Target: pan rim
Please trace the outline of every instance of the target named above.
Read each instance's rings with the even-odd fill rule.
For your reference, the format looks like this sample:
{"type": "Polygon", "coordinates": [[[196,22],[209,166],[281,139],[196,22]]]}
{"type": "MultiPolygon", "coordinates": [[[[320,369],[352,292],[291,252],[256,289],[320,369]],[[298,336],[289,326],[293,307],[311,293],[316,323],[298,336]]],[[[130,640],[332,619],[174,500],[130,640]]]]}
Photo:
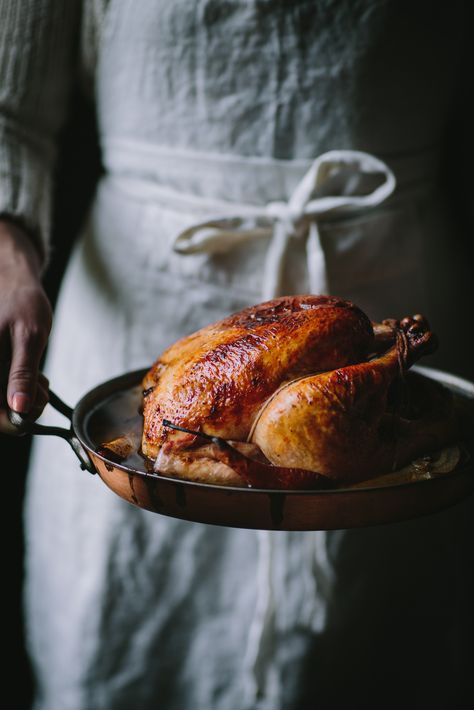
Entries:
{"type": "MultiPolygon", "coordinates": [[[[100,383],[84,394],[73,409],[72,420],[72,428],[76,436],[89,454],[100,459],[103,463],[120,470],[127,474],[166,484],[181,485],[193,488],[232,494],[240,493],[288,496],[333,496],[374,492],[382,493],[405,488],[411,489],[415,486],[426,485],[441,485],[449,476],[449,480],[460,478],[474,474],[474,459],[471,459],[461,467],[447,474],[441,474],[437,477],[413,481],[407,481],[388,485],[366,486],[359,488],[347,487],[321,490],[309,489],[283,489],[255,488],[243,486],[231,486],[200,482],[177,477],[148,473],[111,460],[96,451],[87,432],[87,421],[93,412],[104,400],[120,391],[119,385],[129,381],[129,388],[137,386],[150,368],[146,367],[130,371],[100,383]],[[107,390],[107,395],[98,401],[100,392],[107,390]],[[90,407],[90,400],[97,400],[94,405],[90,407]]],[[[413,371],[439,382],[466,399],[474,401],[474,384],[466,379],[442,370],[425,366],[413,366],[413,371]]]]}

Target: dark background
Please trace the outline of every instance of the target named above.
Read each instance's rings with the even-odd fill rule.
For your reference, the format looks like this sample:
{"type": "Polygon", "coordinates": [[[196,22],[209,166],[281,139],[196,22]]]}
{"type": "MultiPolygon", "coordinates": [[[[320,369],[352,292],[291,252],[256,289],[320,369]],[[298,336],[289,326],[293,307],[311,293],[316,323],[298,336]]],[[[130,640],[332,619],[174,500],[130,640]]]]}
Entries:
{"type": "MultiPolygon", "coordinates": [[[[72,245],[85,217],[95,184],[101,170],[94,111],[77,88],[71,99],[69,119],[60,136],[52,242],[54,246],[51,261],[43,283],[54,306],[62,277],[72,245]]],[[[8,489],[8,497],[3,500],[2,531],[3,607],[4,619],[4,650],[8,659],[8,675],[3,682],[10,684],[13,672],[22,682],[15,688],[14,707],[20,710],[30,708],[33,695],[33,683],[31,669],[24,645],[22,609],[23,561],[24,547],[22,512],[26,473],[30,447],[30,437],[14,438],[0,435],[1,476],[8,477],[8,486],[3,486],[4,495],[8,489]]]]}

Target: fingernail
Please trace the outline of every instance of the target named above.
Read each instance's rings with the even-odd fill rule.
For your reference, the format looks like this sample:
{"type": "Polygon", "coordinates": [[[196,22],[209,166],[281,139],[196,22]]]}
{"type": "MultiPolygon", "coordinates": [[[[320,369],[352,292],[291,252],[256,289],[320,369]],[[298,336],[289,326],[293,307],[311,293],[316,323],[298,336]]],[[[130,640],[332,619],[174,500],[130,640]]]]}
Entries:
{"type": "Polygon", "coordinates": [[[31,404],[31,400],[29,395],[25,393],[15,392],[12,398],[13,410],[19,413],[26,413],[30,410],[31,404]]]}

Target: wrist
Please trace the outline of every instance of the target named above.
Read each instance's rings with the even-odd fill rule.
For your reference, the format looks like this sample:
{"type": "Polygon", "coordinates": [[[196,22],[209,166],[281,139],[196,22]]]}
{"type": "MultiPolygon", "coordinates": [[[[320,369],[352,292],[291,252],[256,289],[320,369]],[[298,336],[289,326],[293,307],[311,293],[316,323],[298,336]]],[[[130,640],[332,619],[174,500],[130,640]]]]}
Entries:
{"type": "Polygon", "coordinates": [[[26,273],[30,276],[40,280],[41,268],[41,261],[37,250],[31,239],[25,230],[13,220],[2,216],[0,219],[0,275],[4,272],[11,272],[12,269],[18,272],[22,272],[26,273]]]}

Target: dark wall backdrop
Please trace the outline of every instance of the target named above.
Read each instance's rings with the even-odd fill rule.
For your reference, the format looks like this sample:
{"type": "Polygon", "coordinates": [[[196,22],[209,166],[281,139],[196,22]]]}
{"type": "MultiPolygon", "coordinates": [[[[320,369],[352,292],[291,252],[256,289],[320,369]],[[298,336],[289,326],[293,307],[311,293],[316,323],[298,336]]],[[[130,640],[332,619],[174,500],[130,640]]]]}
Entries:
{"type": "MultiPolygon", "coordinates": [[[[5,682],[9,683],[13,673],[19,672],[21,682],[15,690],[14,705],[20,710],[30,708],[33,694],[33,684],[31,671],[24,644],[22,608],[23,560],[24,547],[22,513],[26,473],[30,447],[30,438],[14,438],[0,435],[0,470],[5,482],[8,476],[8,484],[2,487],[5,495],[2,506],[2,531],[3,609],[9,623],[4,620],[5,646],[9,674],[5,676],[5,682]]],[[[75,238],[83,222],[100,169],[100,159],[97,141],[94,111],[77,89],[71,99],[69,119],[60,137],[59,155],[56,184],[55,209],[52,238],[54,247],[51,263],[45,278],[45,287],[54,306],[66,263],[75,238]]]]}

